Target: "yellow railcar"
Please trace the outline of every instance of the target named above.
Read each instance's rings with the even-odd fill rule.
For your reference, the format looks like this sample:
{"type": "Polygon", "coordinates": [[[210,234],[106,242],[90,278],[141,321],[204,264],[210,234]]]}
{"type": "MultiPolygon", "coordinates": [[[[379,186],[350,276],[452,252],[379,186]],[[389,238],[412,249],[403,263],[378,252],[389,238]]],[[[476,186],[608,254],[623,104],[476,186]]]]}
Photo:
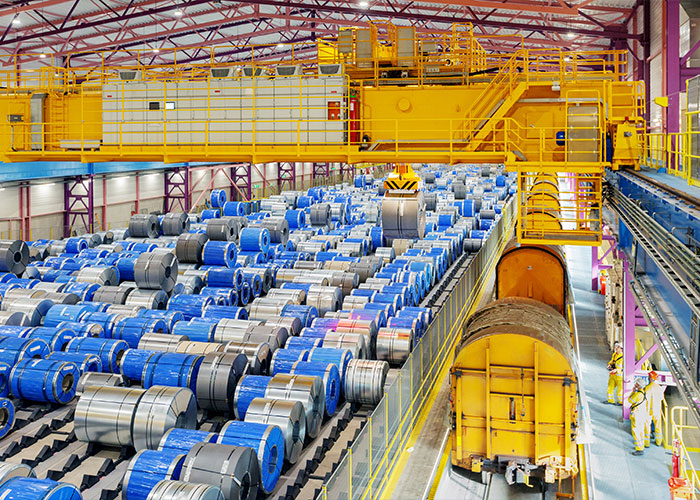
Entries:
{"type": "Polygon", "coordinates": [[[497,266],[497,299],[473,314],[466,323],[451,371],[452,465],[476,472],[502,472],[509,483],[529,483],[534,477],[547,483],[575,476],[578,472],[576,439],[578,427],[577,365],[566,313],[567,272],[563,254],[559,248],[533,245],[518,246],[508,245],[497,266]]]}

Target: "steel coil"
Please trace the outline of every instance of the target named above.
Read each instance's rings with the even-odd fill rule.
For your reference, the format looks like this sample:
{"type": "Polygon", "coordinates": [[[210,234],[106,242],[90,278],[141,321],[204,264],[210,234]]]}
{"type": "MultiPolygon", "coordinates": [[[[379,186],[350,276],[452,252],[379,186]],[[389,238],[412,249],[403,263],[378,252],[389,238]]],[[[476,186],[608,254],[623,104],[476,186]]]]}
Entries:
{"type": "Polygon", "coordinates": [[[114,330],[120,321],[125,318],[136,318],[140,315],[140,311],[144,309],[143,306],[139,306],[133,305],[133,306],[121,304],[110,304],[105,308],[105,313],[115,315],[115,320],[114,325],[112,329],[112,335],[114,335],[114,330]]]}
{"type": "Polygon", "coordinates": [[[154,319],[138,317],[128,317],[118,321],[113,330],[112,338],[126,341],[130,348],[138,348],[141,338],[145,335],[151,333],[163,333],[167,328],[164,321],[160,319],[154,319]]]}
{"type": "Polygon", "coordinates": [[[120,372],[130,380],[140,384],[142,381],[144,369],[148,360],[151,357],[156,354],[156,351],[143,349],[127,349],[124,353],[119,362],[120,372]]]}
{"type": "Polygon", "coordinates": [[[286,329],[290,337],[298,335],[303,327],[301,320],[298,317],[291,316],[287,317],[273,318],[266,319],[264,325],[273,328],[282,328],[286,329]]]}
{"type": "Polygon", "coordinates": [[[306,220],[306,213],[302,210],[287,210],[285,213],[285,218],[287,221],[289,229],[296,229],[304,227],[306,220]]]}
{"type": "Polygon", "coordinates": [[[149,388],[155,386],[184,387],[189,388],[192,392],[196,391],[196,381],[198,372],[204,356],[176,353],[178,352],[159,352],[147,360],[143,371],[142,384],[144,388],[149,388]]]}
{"type": "Polygon", "coordinates": [[[14,477],[0,485],[0,496],[5,500],[82,500],[81,493],[74,485],[67,483],[61,483],[48,479],[38,479],[30,477],[14,477]]]}
{"type": "Polygon", "coordinates": [[[133,446],[131,431],[133,419],[138,403],[146,392],[142,389],[118,387],[86,386],[77,404],[74,419],[74,425],[76,436],[82,442],[98,442],[103,444],[121,446],[133,446]]]}
{"type": "Polygon", "coordinates": [[[40,339],[27,339],[15,337],[0,337],[0,363],[4,363],[12,367],[16,365],[20,360],[28,358],[45,358],[50,351],[48,344],[44,341],[40,339]]]}
{"type": "Polygon", "coordinates": [[[93,294],[93,301],[114,304],[124,304],[128,295],[132,292],[133,288],[120,287],[116,286],[102,286],[93,294]]]}
{"type": "Polygon", "coordinates": [[[378,360],[384,360],[395,365],[400,365],[404,363],[410,354],[413,346],[413,330],[402,328],[380,328],[377,334],[376,345],[376,355],[378,360]]]}
{"type": "Polygon", "coordinates": [[[69,362],[75,363],[81,375],[88,372],[102,372],[102,365],[101,360],[98,356],[91,354],[86,354],[54,351],[47,356],[47,359],[58,361],[69,362]]]}
{"type": "Polygon", "coordinates": [[[77,254],[84,250],[88,249],[89,245],[87,241],[81,238],[69,238],[64,241],[65,245],[64,249],[64,253],[77,254]]]}
{"type": "Polygon", "coordinates": [[[286,328],[274,326],[260,325],[249,327],[243,340],[257,342],[265,342],[269,344],[271,349],[274,351],[279,348],[283,348],[289,335],[289,333],[286,328]]]}
{"type": "Polygon", "coordinates": [[[251,375],[268,375],[272,356],[272,352],[267,343],[251,343],[245,342],[231,341],[225,344],[222,352],[229,353],[241,353],[247,356],[248,364],[248,373],[251,375]]]}
{"type": "Polygon", "coordinates": [[[272,217],[261,220],[260,226],[269,230],[269,244],[281,244],[286,245],[289,238],[289,222],[283,217],[272,217]]]}
{"type": "Polygon", "coordinates": [[[185,233],[178,237],[176,245],[176,257],[180,263],[202,263],[202,250],[208,239],[207,235],[202,233],[185,233]]]}
{"type": "Polygon", "coordinates": [[[339,372],[336,365],[303,361],[298,361],[292,367],[291,374],[304,376],[319,377],[323,384],[324,392],[325,414],[328,416],[335,414],[340,397],[342,389],[339,372]]]}
{"type": "Polygon", "coordinates": [[[320,377],[314,376],[283,374],[275,374],[267,387],[264,398],[299,401],[304,407],[306,422],[306,433],[310,438],[314,438],[318,435],[325,411],[325,397],[324,388],[320,377]]]}
{"type": "MultiPolygon", "coordinates": [[[[24,297],[20,298],[10,297],[7,294],[0,304],[1,310],[12,312],[22,312],[27,316],[30,326],[39,326],[43,321],[44,316],[49,309],[54,305],[53,301],[43,298],[32,298],[24,297]]],[[[37,294],[39,291],[35,291],[37,294]]]]}
{"type": "Polygon", "coordinates": [[[29,326],[29,320],[28,316],[24,313],[19,311],[0,311],[0,325],[25,326],[29,326]]]}
{"type": "Polygon", "coordinates": [[[321,347],[323,343],[323,338],[318,338],[306,337],[292,336],[287,341],[286,348],[295,349],[311,349],[315,347],[321,347]]]}
{"type": "Polygon", "coordinates": [[[310,217],[310,221],[311,225],[316,226],[325,226],[330,222],[331,218],[331,208],[330,204],[326,203],[320,203],[311,206],[309,211],[310,217]]]}
{"type": "Polygon", "coordinates": [[[181,478],[186,482],[207,484],[217,486],[222,490],[225,500],[254,500],[257,496],[260,484],[260,468],[255,453],[252,448],[210,443],[199,443],[193,447],[187,455],[181,478]]]}
{"type": "MultiPolygon", "coordinates": [[[[11,400],[4,398],[0,398],[0,438],[6,436],[13,428],[15,421],[15,407],[11,400]]],[[[0,478],[2,475],[2,467],[0,467],[0,478]]],[[[3,477],[0,481],[0,485],[4,479],[3,477]]]]}
{"type": "Polygon", "coordinates": [[[139,311],[139,317],[158,319],[161,319],[165,322],[168,332],[172,332],[174,325],[178,322],[184,320],[184,316],[180,312],[176,311],[154,310],[147,309],[139,311]]]}
{"type": "Polygon", "coordinates": [[[0,461],[0,485],[13,478],[18,477],[35,477],[35,474],[32,468],[27,465],[22,463],[20,464],[0,461]]]}
{"type": "Polygon", "coordinates": [[[217,433],[191,429],[172,428],[164,434],[159,444],[158,450],[163,450],[176,451],[187,454],[197,443],[212,443],[216,442],[219,436],[217,433]]]}
{"type": "Polygon", "coordinates": [[[351,351],[353,358],[365,359],[369,358],[370,351],[367,342],[366,335],[357,332],[329,331],[325,336],[323,340],[323,346],[328,348],[347,349],[351,351]]]}
{"type": "Polygon", "coordinates": [[[95,371],[88,371],[90,372],[85,372],[81,375],[76,387],[76,394],[80,396],[85,390],[88,387],[96,386],[101,387],[123,387],[128,386],[128,380],[124,375],[116,374],[103,373],[95,371]]]}
{"type": "Polygon", "coordinates": [[[242,251],[253,252],[260,252],[267,253],[270,242],[270,234],[268,229],[259,227],[246,227],[241,230],[240,237],[240,247],[242,251]]]}
{"type": "Polygon", "coordinates": [[[202,260],[205,265],[222,266],[230,268],[235,267],[237,254],[237,248],[234,242],[226,241],[217,241],[209,240],[204,244],[202,252],[202,260]]]}
{"type": "Polygon", "coordinates": [[[323,348],[315,348],[310,351],[309,358],[308,360],[314,362],[333,363],[338,367],[341,380],[344,383],[347,367],[352,357],[352,352],[348,349],[323,348]]]}
{"type": "Polygon", "coordinates": [[[223,208],[223,216],[235,216],[242,217],[246,215],[245,205],[243,202],[229,201],[224,204],[222,208],[223,208]]]}
{"type": "Polygon", "coordinates": [[[153,214],[135,214],[129,219],[128,230],[131,237],[142,238],[157,238],[160,231],[160,224],[157,216],[153,214]]]}
{"type": "Polygon", "coordinates": [[[213,304],[214,302],[213,298],[208,296],[194,295],[188,295],[182,294],[173,296],[169,299],[167,307],[169,311],[178,311],[182,313],[185,320],[190,320],[193,318],[202,316],[205,307],[213,304]]]}
{"type": "Polygon", "coordinates": [[[213,320],[224,319],[242,319],[244,320],[248,318],[248,314],[245,308],[226,305],[212,305],[206,307],[204,311],[204,318],[213,320]]]}
{"type": "Polygon", "coordinates": [[[223,427],[216,442],[221,444],[252,448],[256,453],[261,473],[261,491],[266,494],[271,493],[279,480],[284,460],[284,437],[280,428],[275,425],[269,425],[251,422],[228,421],[223,427]]]}
{"type": "Polygon", "coordinates": [[[235,269],[223,267],[211,267],[206,272],[207,286],[212,287],[235,288],[240,288],[244,279],[241,269],[237,268],[235,269]]]}
{"type": "Polygon", "coordinates": [[[273,355],[270,367],[270,374],[275,375],[279,373],[291,373],[292,365],[298,361],[306,361],[308,357],[309,351],[305,349],[289,349],[285,348],[276,350],[273,355]]]}
{"type": "Polygon", "coordinates": [[[302,450],[306,435],[306,420],[303,405],[298,401],[273,399],[258,397],[251,402],[246,413],[245,421],[278,426],[281,430],[285,440],[284,451],[286,461],[291,464],[296,463],[302,450]]]}
{"type": "Polygon", "coordinates": [[[14,397],[39,402],[66,403],[75,397],[76,385],[80,375],[78,368],[74,363],[51,360],[37,359],[23,359],[14,365],[10,374],[10,390],[14,397]]]}
{"type": "Polygon", "coordinates": [[[185,354],[189,354],[204,355],[210,353],[222,352],[223,348],[223,344],[209,342],[189,341],[179,342],[174,352],[185,354]]]}
{"type": "Polygon", "coordinates": [[[133,445],[137,450],[146,449],[156,449],[163,435],[170,429],[176,427],[190,429],[196,428],[197,418],[197,407],[195,397],[190,389],[178,387],[153,386],[145,391],[137,406],[133,416],[132,435],[133,445]]]}
{"type": "Polygon", "coordinates": [[[24,332],[22,336],[24,338],[37,338],[46,341],[52,351],[62,351],[66,345],[71,339],[76,337],[76,333],[70,329],[54,327],[34,327],[24,332]]]}
{"type": "Polygon", "coordinates": [[[179,213],[166,213],[163,218],[162,223],[162,231],[164,235],[176,236],[189,231],[190,223],[189,219],[186,213],[179,213]]]}
{"type": "Polygon", "coordinates": [[[125,473],[122,484],[122,496],[124,500],[146,500],[151,491],[160,480],[179,479],[186,455],[178,451],[168,450],[159,451],[146,449],[138,452],[130,462],[125,473]]]}
{"type": "Polygon", "coordinates": [[[216,219],[208,219],[206,225],[206,235],[210,240],[223,241],[237,241],[239,236],[240,227],[236,218],[230,217],[223,217],[216,219]]]}
{"type": "Polygon", "coordinates": [[[111,266],[107,267],[99,266],[89,267],[73,272],[72,274],[77,282],[94,283],[103,286],[116,286],[119,284],[120,278],[117,268],[111,266]]]}
{"type": "Polygon", "coordinates": [[[179,344],[190,339],[185,335],[169,334],[150,333],[148,334],[144,334],[139,340],[137,348],[140,350],[146,350],[164,352],[176,352],[179,344]]]}
{"type": "Polygon", "coordinates": [[[213,189],[210,195],[210,203],[213,208],[222,208],[227,200],[226,192],[221,189],[213,189]]]}
{"type": "Polygon", "coordinates": [[[161,289],[155,290],[145,290],[137,289],[132,291],[126,299],[124,304],[132,306],[141,306],[147,309],[161,310],[165,309],[168,299],[167,292],[161,289]]]}
{"type": "Polygon", "coordinates": [[[387,375],[389,371],[389,365],[386,361],[368,360],[359,360],[353,359],[348,363],[346,376],[344,382],[344,392],[346,400],[352,403],[376,405],[381,401],[384,393],[384,387],[387,375]]]}
{"type": "Polygon", "coordinates": [[[175,324],[172,334],[174,335],[188,337],[182,340],[190,340],[198,342],[209,342],[216,341],[215,333],[217,328],[217,323],[215,319],[197,318],[193,318],[188,321],[181,321],[175,324]]]}
{"type": "Polygon", "coordinates": [[[129,347],[125,341],[113,339],[86,337],[71,339],[66,346],[66,351],[69,352],[94,354],[99,356],[102,362],[102,368],[103,372],[119,373],[119,361],[124,353],[129,347]]]}
{"type": "Polygon", "coordinates": [[[156,484],[148,495],[147,500],[225,500],[221,489],[217,486],[195,483],[190,483],[182,481],[166,480],[162,480],[156,484]]]}
{"type": "Polygon", "coordinates": [[[239,379],[234,395],[234,414],[238,420],[243,420],[250,404],[253,399],[265,396],[265,392],[272,377],[257,375],[246,375],[239,379]]]}
{"type": "Polygon", "coordinates": [[[233,414],[234,395],[238,381],[246,372],[248,360],[244,354],[222,353],[210,353],[205,355],[199,370],[196,384],[198,405],[204,409],[233,414]]]}
{"type": "Polygon", "coordinates": [[[178,266],[177,259],[173,254],[153,253],[144,253],[139,256],[134,266],[134,280],[139,288],[161,290],[168,293],[174,288],[178,273],[178,266]]]}

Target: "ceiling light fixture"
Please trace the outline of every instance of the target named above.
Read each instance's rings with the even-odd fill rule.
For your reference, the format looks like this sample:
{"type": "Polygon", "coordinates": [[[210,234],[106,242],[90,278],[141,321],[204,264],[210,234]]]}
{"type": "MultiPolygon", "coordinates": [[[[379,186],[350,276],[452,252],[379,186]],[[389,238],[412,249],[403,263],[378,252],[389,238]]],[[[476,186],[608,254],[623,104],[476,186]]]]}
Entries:
{"type": "Polygon", "coordinates": [[[42,53],[38,56],[41,58],[42,58],[42,59],[47,57],[46,54],[42,53]]]}
{"type": "Polygon", "coordinates": [[[184,15],[184,12],[182,10],[178,9],[176,10],[175,10],[173,14],[177,17],[180,17],[184,15]]]}
{"type": "Polygon", "coordinates": [[[367,0],[360,0],[360,2],[358,4],[359,7],[363,9],[365,9],[369,7],[369,1],[367,0]]]}
{"type": "Polygon", "coordinates": [[[566,36],[570,39],[573,39],[575,36],[576,35],[572,32],[568,32],[566,36]]]}
{"type": "Polygon", "coordinates": [[[283,43],[278,43],[277,45],[277,49],[283,49],[285,48],[285,44],[283,43]]]}
{"type": "Polygon", "coordinates": [[[154,53],[159,53],[159,49],[157,48],[156,48],[151,51],[154,53]]]}
{"type": "Polygon", "coordinates": [[[12,24],[15,25],[19,25],[21,24],[21,20],[19,18],[15,18],[12,20],[12,24]]]}

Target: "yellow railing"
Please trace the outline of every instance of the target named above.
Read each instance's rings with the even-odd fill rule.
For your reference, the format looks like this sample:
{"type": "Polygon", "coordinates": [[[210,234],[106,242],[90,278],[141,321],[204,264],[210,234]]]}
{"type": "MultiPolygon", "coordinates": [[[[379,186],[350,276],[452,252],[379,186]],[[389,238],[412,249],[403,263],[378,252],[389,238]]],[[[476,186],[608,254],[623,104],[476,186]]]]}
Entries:
{"type": "Polygon", "coordinates": [[[700,448],[690,447],[686,446],[684,435],[685,431],[693,431],[698,437],[698,427],[688,423],[688,407],[678,406],[670,408],[670,416],[668,407],[664,400],[662,408],[662,417],[664,429],[664,444],[667,449],[673,450],[675,444],[679,457],[679,477],[686,479],[689,481],[692,492],[691,500],[697,500],[700,496],[700,476],[695,463],[699,457],[693,458],[692,454],[700,453],[700,448]]]}

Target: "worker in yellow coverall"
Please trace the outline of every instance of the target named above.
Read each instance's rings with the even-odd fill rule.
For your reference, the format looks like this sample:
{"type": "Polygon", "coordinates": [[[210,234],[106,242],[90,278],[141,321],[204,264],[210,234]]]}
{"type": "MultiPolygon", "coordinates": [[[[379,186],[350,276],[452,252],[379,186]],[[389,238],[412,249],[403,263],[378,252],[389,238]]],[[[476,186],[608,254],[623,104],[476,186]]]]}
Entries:
{"type": "Polygon", "coordinates": [[[649,416],[648,409],[647,399],[639,379],[635,383],[634,388],[628,399],[630,406],[630,417],[631,429],[634,441],[635,449],[632,455],[642,455],[645,444],[645,432],[648,425],[649,416]]]}
{"type": "Polygon", "coordinates": [[[664,398],[664,389],[658,382],[658,375],[655,371],[649,372],[649,382],[644,388],[647,404],[647,410],[649,417],[647,420],[647,426],[645,430],[645,446],[650,447],[651,429],[651,424],[654,423],[654,438],[656,446],[661,446],[663,442],[661,419],[662,402],[664,398]]]}
{"type": "Polygon", "coordinates": [[[614,349],[611,359],[607,366],[609,373],[609,377],[607,389],[607,400],[603,401],[604,403],[622,405],[623,395],[623,349],[621,344],[616,343],[614,349]],[[616,402],[615,395],[618,397],[616,402]]]}

